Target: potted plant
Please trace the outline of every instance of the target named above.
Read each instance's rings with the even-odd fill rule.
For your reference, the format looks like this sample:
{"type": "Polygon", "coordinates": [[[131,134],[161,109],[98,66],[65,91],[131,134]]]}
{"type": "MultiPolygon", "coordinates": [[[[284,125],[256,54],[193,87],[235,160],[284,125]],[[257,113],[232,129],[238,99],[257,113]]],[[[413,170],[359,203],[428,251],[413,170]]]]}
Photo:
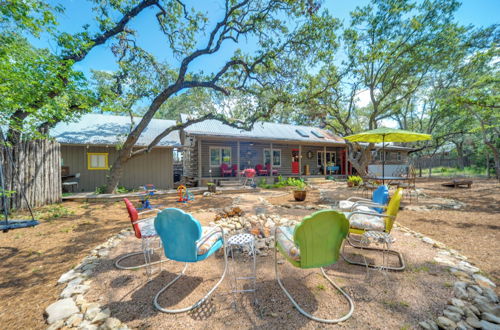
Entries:
{"type": "Polygon", "coordinates": [[[363,181],[361,177],[357,176],[349,176],[347,180],[347,183],[348,187],[359,186],[363,181]]]}
{"type": "Polygon", "coordinates": [[[216,192],[216,185],[214,183],[210,182],[208,184],[207,182],[207,187],[209,192],[214,193],[216,192]]]}
{"type": "Polygon", "coordinates": [[[305,188],[306,188],[306,183],[301,180],[296,180],[294,187],[295,187],[293,191],[294,199],[297,201],[304,201],[306,198],[307,192],[305,188]]]}

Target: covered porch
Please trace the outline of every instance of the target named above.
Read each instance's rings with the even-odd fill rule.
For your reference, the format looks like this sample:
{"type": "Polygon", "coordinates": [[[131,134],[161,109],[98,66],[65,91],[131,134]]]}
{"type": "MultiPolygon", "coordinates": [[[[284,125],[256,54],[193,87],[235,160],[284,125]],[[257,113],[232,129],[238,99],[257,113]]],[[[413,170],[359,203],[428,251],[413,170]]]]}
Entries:
{"type": "Polygon", "coordinates": [[[197,178],[199,185],[211,180],[239,180],[242,175],[242,171],[249,168],[257,169],[257,177],[270,178],[280,176],[285,177],[318,178],[326,175],[339,176],[346,176],[352,172],[347,160],[346,154],[347,150],[343,144],[326,143],[322,144],[300,143],[285,143],[281,141],[241,140],[232,140],[197,137],[197,163],[198,169],[197,178]]]}

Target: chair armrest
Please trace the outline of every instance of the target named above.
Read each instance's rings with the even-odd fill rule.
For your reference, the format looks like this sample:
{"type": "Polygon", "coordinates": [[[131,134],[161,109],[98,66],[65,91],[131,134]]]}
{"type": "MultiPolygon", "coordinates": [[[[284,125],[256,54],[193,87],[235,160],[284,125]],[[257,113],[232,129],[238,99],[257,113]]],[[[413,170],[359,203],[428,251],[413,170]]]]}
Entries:
{"type": "Polygon", "coordinates": [[[215,226],[212,230],[207,233],[198,240],[195,242],[196,246],[200,246],[204,243],[212,236],[218,232],[220,231],[223,242],[225,241],[224,238],[224,232],[221,226],[215,226]]]}
{"type": "Polygon", "coordinates": [[[371,202],[372,200],[364,198],[358,197],[351,197],[346,200],[348,201],[367,201],[371,202]]]}
{"type": "Polygon", "coordinates": [[[274,232],[275,242],[276,240],[276,236],[277,238],[278,231],[282,233],[286,238],[292,242],[294,242],[293,237],[290,237],[288,233],[284,232],[279,226],[276,226],[274,232]]]}
{"type": "Polygon", "coordinates": [[[347,217],[348,221],[353,215],[358,214],[367,215],[379,217],[386,218],[384,217],[394,218],[394,216],[384,214],[380,214],[376,212],[357,211],[356,211],[352,211],[354,212],[350,212],[347,217]]]}
{"type": "Polygon", "coordinates": [[[145,222],[153,220],[154,222],[155,217],[148,217],[150,218],[146,218],[134,221],[135,222],[132,222],[133,225],[138,224],[144,222],[145,222]]]}
{"type": "Polygon", "coordinates": [[[385,205],[373,202],[359,201],[360,202],[356,202],[352,205],[351,210],[352,211],[358,206],[375,207],[385,209],[387,209],[387,206],[385,205]]]}

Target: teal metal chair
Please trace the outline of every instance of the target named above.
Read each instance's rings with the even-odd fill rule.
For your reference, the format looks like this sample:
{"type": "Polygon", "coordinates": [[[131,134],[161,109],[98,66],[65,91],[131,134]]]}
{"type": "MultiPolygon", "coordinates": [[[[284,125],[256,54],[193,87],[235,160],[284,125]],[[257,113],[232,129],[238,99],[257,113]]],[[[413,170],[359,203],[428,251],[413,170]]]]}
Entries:
{"type": "Polygon", "coordinates": [[[347,235],[349,230],[349,223],[344,214],[333,210],[322,210],[304,218],[304,220],[294,228],[290,227],[277,227],[275,231],[275,270],[278,283],[292,303],[300,313],[313,320],[326,323],[336,323],[344,321],[351,317],[354,310],[354,304],[350,296],[345,292],[327,276],[323,268],[336,263],[339,258],[340,252],[343,242],[347,235]],[[320,268],[323,276],[346,298],[349,304],[349,312],[340,318],[336,319],[324,319],[316,317],[304,311],[285,288],[280,278],[278,269],[277,254],[278,250],[291,264],[299,268],[305,269],[310,268],[320,268]]]}
{"type": "Polygon", "coordinates": [[[203,228],[197,220],[191,215],[177,208],[168,208],[161,211],[155,218],[154,227],[162,242],[165,255],[168,259],[180,262],[184,262],[185,266],[180,274],[159,291],[154,298],[154,305],[159,311],[167,313],[177,313],[186,312],[195,308],[202,304],[216,289],[222,282],[226,274],[227,268],[227,258],[223,231],[221,227],[207,227],[203,228]],[[198,262],[204,260],[223,247],[224,255],[224,270],[220,279],[209,291],[204,297],[191,306],[179,309],[167,309],[163,307],[157,302],[160,295],[177,281],[185,272],[189,264],[198,262]]]}

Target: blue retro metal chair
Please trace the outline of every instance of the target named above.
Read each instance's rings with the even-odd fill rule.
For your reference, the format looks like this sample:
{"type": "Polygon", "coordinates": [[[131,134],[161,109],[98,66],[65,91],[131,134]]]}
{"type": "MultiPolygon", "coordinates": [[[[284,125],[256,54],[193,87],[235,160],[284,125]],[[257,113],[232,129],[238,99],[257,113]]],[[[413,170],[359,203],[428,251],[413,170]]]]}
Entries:
{"type": "Polygon", "coordinates": [[[357,197],[351,197],[344,201],[339,201],[339,207],[344,211],[353,211],[359,206],[367,206],[381,214],[387,206],[389,198],[389,191],[387,185],[381,185],[373,192],[371,200],[363,198],[357,197]]]}
{"type": "Polygon", "coordinates": [[[195,308],[202,304],[216,289],[222,282],[226,274],[227,268],[227,258],[224,237],[222,228],[218,226],[212,227],[202,227],[198,221],[191,215],[177,208],[167,208],[158,213],[154,223],[155,229],[162,241],[165,255],[168,259],[180,262],[184,262],[185,266],[179,275],[170,282],[157,293],[154,298],[154,305],[159,311],[167,313],[177,313],[186,312],[195,308]],[[158,302],[159,296],[178,280],[185,272],[189,264],[205,260],[215,252],[222,248],[224,252],[224,270],[220,279],[209,291],[206,295],[191,306],[178,309],[168,309],[161,306],[158,302]]]}

